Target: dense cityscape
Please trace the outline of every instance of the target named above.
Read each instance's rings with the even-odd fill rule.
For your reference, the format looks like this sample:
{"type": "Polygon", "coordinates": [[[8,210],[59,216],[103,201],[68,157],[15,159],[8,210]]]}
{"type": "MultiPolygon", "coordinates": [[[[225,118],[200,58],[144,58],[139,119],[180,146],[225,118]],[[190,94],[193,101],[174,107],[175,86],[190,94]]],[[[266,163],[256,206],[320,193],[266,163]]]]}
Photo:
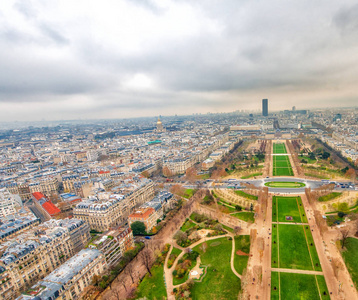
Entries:
{"type": "MultiPolygon", "coordinates": [[[[160,292],[143,291],[142,284],[148,285],[151,270],[161,268],[169,262],[173,267],[165,269],[161,279],[171,280],[157,290],[164,290],[162,296],[171,299],[199,298],[196,294],[200,287],[203,270],[200,262],[182,265],[182,253],[189,262],[193,253],[204,255],[209,240],[225,237],[235,240],[235,252],[251,256],[243,261],[235,257],[236,284],[226,291],[225,300],[233,297],[268,296],[271,289],[271,299],[275,299],[274,274],[291,274],[275,272],[275,245],[263,241],[268,227],[286,222],[279,219],[274,224],[275,212],[268,225],[273,205],[278,205],[279,194],[304,204],[310,221],[298,219],[291,203],[285,220],[308,225],[318,233],[310,237],[317,247],[317,254],[310,254],[311,260],[317,260],[311,276],[316,276],[318,293],[322,299],[355,296],[356,270],[348,256],[337,256],[328,249],[325,239],[329,238],[332,244],[347,242],[356,232],[358,186],[355,185],[358,160],[358,109],[285,110],[276,112],[268,112],[268,99],[263,99],[261,113],[240,111],[229,113],[119,120],[107,120],[21,125],[16,129],[7,129],[0,132],[0,167],[1,251],[0,264],[1,294],[4,299],[85,299],[138,298],[159,299],[160,292]],[[341,229],[349,231],[345,238],[341,237],[341,229]],[[204,246],[192,247],[200,241],[204,246]]],[[[286,269],[313,270],[292,262],[286,269]]],[[[286,287],[283,280],[280,285],[283,293],[286,287]]],[[[274,231],[267,238],[275,238],[274,231]]],[[[356,252],[352,242],[351,251],[356,252]]]]}
{"type": "Polygon", "coordinates": [[[4,0],[0,8],[0,300],[323,300],[358,300],[358,63],[358,4],[352,0],[333,1],[137,0],[68,1],[64,0],[4,0]]]}

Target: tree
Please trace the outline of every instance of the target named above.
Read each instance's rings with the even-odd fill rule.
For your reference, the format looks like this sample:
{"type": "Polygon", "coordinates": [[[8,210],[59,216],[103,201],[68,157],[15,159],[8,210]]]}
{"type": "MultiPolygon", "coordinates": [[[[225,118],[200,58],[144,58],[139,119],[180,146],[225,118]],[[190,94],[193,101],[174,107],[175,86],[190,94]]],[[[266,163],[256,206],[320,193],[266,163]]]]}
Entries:
{"type": "Polygon", "coordinates": [[[163,169],[163,174],[165,177],[169,177],[173,176],[173,172],[166,166],[164,166],[163,169]]]}
{"type": "Polygon", "coordinates": [[[235,226],[234,229],[234,231],[233,231],[235,235],[238,235],[240,232],[242,228],[239,226],[235,226]]]}
{"type": "Polygon", "coordinates": [[[146,234],[146,228],[144,223],[139,221],[138,221],[131,223],[131,228],[133,232],[133,235],[142,235],[146,234]]]}
{"type": "Polygon", "coordinates": [[[342,250],[347,243],[347,241],[349,234],[349,229],[345,229],[347,228],[343,229],[340,231],[341,235],[341,245],[342,247],[341,246],[342,250]]]}
{"type": "Polygon", "coordinates": [[[135,272],[134,268],[133,263],[131,263],[127,265],[124,270],[124,274],[130,277],[132,281],[133,284],[134,282],[134,270],[135,272]]]}
{"type": "Polygon", "coordinates": [[[180,244],[187,240],[187,238],[188,238],[186,233],[179,230],[174,236],[174,239],[178,242],[176,243],[180,244]]]}
{"type": "Polygon", "coordinates": [[[153,254],[151,250],[147,248],[145,248],[140,252],[139,257],[142,263],[145,267],[150,275],[151,277],[152,275],[151,271],[150,269],[152,264],[153,258],[153,254]]]}
{"type": "Polygon", "coordinates": [[[193,182],[197,180],[198,176],[197,175],[197,170],[193,167],[191,167],[186,170],[186,177],[185,175],[186,179],[190,182],[193,182]]]}
{"type": "Polygon", "coordinates": [[[345,176],[351,178],[353,180],[355,179],[356,173],[354,169],[352,168],[350,168],[346,171],[345,176]]]}
{"type": "Polygon", "coordinates": [[[150,176],[149,172],[146,170],[142,172],[142,176],[143,176],[147,178],[151,177],[150,176]]]}
{"type": "Polygon", "coordinates": [[[240,211],[242,210],[242,207],[240,205],[236,205],[235,208],[235,210],[240,211]]]}

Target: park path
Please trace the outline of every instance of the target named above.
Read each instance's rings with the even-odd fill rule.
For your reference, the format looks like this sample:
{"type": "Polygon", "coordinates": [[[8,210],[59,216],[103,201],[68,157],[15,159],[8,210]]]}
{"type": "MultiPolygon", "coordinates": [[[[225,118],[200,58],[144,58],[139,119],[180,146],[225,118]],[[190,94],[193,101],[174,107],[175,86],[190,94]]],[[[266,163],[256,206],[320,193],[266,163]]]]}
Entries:
{"type": "Polygon", "coordinates": [[[164,266],[164,274],[166,285],[167,296],[168,300],[175,300],[175,298],[172,292],[174,288],[178,288],[180,286],[185,283],[183,283],[178,285],[173,285],[173,277],[172,273],[177,265],[179,260],[183,257],[186,252],[185,250],[189,248],[191,248],[191,249],[204,242],[207,241],[230,236],[229,234],[224,234],[226,235],[222,235],[213,237],[205,237],[194,243],[185,248],[181,247],[178,245],[173,241],[171,243],[171,248],[166,258],[164,266]],[[175,260],[171,268],[168,268],[168,262],[170,254],[174,246],[181,249],[182,251],[179,255],[175,260]]]}
{"type": "Polygon", "coordinates": [[[236,248],[235,250],[235,242],[234,235],[232,234],[229,235],[232,237],[232,250],[230,262],[231,267],[232,271],[237,277],[241,279],[242,277],[236,270],[234,266],[234,262],[235,252],[236,248]]]}
{"type": "Polygon", "coordinates": [[[305,274],[312,275],[323,275],[325,274],[321,271],[302,270],[294,269],[276,268],[273,268],[270,270],[274,272],[291,273],[305,274]]]}
{"type": "Polygon", "coordinates": [[[289,225],[309,225],[309,223],[299,223],[285,222],[272,222],[272,224],[276,224],[289,225]]]}

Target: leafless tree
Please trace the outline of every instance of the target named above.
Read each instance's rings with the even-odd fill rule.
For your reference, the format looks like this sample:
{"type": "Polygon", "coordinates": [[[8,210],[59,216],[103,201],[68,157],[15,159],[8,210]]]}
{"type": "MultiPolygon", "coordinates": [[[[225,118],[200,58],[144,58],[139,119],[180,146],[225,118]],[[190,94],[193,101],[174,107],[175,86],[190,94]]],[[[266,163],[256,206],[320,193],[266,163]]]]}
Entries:
{"type": "Polygon", "coordinates": [[[129,263],[125,268],[124,270],[124,274],[130,277],[132,281],[133,284],[134,282],[134,274],[135,276],[134,272],[135,270],[134,271],[134,267],[133,263],[129,263]]]}
{"type": "MultiPolygon", "coordinates": [[[[119,300],[124,299],[121,296],[121,294],[118,289],[114,289],[116,290],[112,290],[112,295],[115,297],[113,298],[119,300]]],[[[126,291],[127,291],[127,289],[126,285],[124,281],[121,282],[121,283],[126,291]]]]}
{"type": "Polygon", "coordinates": [[[140,253],[139,257],[142,263],[145,267],[150,275],[151,277],[152,275],[152,274],[150,270],[152,264],[153,258],[153,254],[151,250],[147,248],[144,248],[140,253]]]}
{"type": "Polygon", "coordinates": [[[347,243],[347,241],[349,234],[349,229],[345,228],[346,229],[343,229],[340,231],[341,235],[342,250],[347,243]]]}
{"type": "Polygon", "coordinates": [[[239,234],[242,229],[240,226],[235,226],[234,229],[234,234],[237,235],[239,234]]]}

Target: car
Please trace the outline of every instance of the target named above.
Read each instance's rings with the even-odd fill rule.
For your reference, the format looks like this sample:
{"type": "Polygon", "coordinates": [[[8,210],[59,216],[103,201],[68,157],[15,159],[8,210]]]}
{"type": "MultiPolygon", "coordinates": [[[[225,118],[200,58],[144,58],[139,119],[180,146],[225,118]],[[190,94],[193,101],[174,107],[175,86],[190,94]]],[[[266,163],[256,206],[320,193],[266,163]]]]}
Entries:
{"type": "Polygon", "coordinates": [[[149,240],[150,239],[152,238],[149,236],[145,236],[144,238],[149,240]]]}

